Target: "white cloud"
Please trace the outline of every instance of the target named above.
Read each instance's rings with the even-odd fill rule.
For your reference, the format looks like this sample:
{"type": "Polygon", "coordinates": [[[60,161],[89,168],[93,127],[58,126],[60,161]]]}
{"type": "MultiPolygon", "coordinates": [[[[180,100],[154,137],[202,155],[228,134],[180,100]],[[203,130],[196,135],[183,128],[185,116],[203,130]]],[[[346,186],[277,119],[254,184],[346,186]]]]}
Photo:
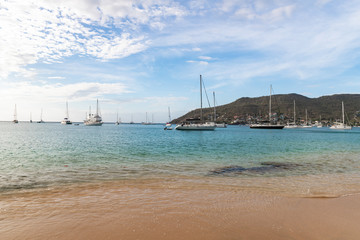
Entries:
{"type": "Polygon", "coordinates": [[[151,97],[137,98],[127,99],[122,101],[118,101],[121,103],[126,102],[143,103],[147,103],[153,106],[166,106],[173,105],[181,101],[185,101],[189,99],[186,97],[177,97],[171,96],[159,97],[155,96],[157,97],[151,97]]]}
{"type": "Polygon", "coordinates": [[[65,77],[57,76],[51,76],[53,77],[48,77],[48,79],[65,79],[65,77]]]}
{"type": "Polygon", "coordinates": [[[199,61],[189,60],[185,62],[190,63],[194,63],[202,65],[208,65],[208,62],[204,61],[199,61]]]}
{"type": "Polygon", "coordinates": [[[197,58],[204,60],[213,60],[213,58],[208,56],[200,56],[197,58]]]}
{"type": "Polygon", "coordinates": [[[64,102],[66,99],[74,101],[81,101],[95,99],[102,96],[113,94],[122,94],[130,92],[124,84],[118,83],[93,83],[83,82],[71,84],[67,84],[55,83],[54,84],[44,83],[40,85],[36,85],[30,82],[17,82],[15,83],[10,83],[3,85],[0,91],[2,97],[5,101],[12,102],[15,98],[17,102],[18,101],[25,101],[30,99],[34,102],[40,103],[45,102],[53,102],[55,103],[64,102]]]}
{"type": "Polygon", "coordinates": [[[90,0],[69,1],[40,0],[35,2],[25,1],[5,1],[0,6],[0,47],[3,51],[0,63],[0,78],[5,79],[11,73],[19,73],[28,76],[26,68],[29,64],[43,62],[48,64],[61,62],[61,59],[77,54],[93,56],[101,60],[121,58],[143,51],[148,48],[149,41],[146,34],[139,28],[143,25],[153,28],[159,29],[164,27],[166,18],[171,17],[183,17],[186,13],[179,4],[169,1],[140,1],[132,0],[114,1],[106,0],[102,1],[90,0]],[[112,27],[117,25],[117,29],[112,27]]]}

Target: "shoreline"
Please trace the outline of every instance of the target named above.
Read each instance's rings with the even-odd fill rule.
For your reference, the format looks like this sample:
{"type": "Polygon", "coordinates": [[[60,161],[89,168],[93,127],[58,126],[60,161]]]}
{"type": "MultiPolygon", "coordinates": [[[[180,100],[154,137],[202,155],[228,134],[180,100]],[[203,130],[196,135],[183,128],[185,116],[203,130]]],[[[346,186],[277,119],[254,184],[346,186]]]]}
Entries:
{"type": "Polygon", "coordinates": [[[65,189],[57,188],[33,192],[27,192],[11,195],[0,195],[1,226],[0,235],[4,239],[140,239],[360,239],[360,232],[358,225],[360,218],[360,194],[333,198],[313,198],[288,197],[273,193],[262,193],[254,191],[241,189],[213,189],[205,187],[179,187],[166,181],[161,184],[156,181],[146,184],[140,182],[131,184],[117,182],[97,184],[88,184],[72,188],[68,185],[65,189]]]}

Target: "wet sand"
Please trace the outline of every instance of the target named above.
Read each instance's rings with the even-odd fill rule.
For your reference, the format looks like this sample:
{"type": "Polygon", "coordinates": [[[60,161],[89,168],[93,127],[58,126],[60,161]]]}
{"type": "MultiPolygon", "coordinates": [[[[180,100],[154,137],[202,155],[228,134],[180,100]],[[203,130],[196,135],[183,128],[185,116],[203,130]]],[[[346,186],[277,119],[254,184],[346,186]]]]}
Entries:
{"type": "Polygon", "coordinates": [[[51,189],[27,193],[5,194],[0,196],[0,239],[161,239],[343,239],[360,239],[360,195],[356,195],[334,198],[310,198],[288,197],[277,194],[243,190],[214,188],[203,186],[180,187],[166,183],[162,184],[158,182],[148,183],[135,183],[117,182],[76,186],[69,186],[65,188],[51,189]]]}

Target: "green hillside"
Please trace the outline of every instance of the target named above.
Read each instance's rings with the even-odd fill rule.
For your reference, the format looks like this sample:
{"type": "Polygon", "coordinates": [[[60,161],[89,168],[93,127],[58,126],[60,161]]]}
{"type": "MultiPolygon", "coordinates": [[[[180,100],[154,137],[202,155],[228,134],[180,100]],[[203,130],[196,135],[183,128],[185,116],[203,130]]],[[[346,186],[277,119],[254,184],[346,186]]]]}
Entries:
{"type": "MultiPolygon", "coordinates": [[[[283,122],[293,121],[294,99],[296,103],[296,117],[297,121],[303,121],[305,118],[305,109],[307,109],[309,119],[313,121],[321,119],[323,121],[327,121],[331,122],[341,118],[341,102],[344,101],[346,116],[346,120],[355,123],[359,123],[360,119],[360,94],[339,94],[328,96],[324,96],[317,98],[310,98],[297,94],[280,94],[272,96],[272,114],[276,113],[279,118],[283,122]]],[[[269,105],[269,97],[267,96],[253,98],[243,97],[229,104],[218,106],[216,108],[217,122],[225,122],[229,124],[234,123],[244,124],[263,119],[263,120],[268,119],[269,105]]],[[[200,109],[196,109],[172,121],[174,123],[178,123],[183,121],[188,118],[196,118],[200,116],[200,109]]],[[[205,108],[203,111],[204,120],[213,120],[214,112],[213,108],[205,108]]]]}

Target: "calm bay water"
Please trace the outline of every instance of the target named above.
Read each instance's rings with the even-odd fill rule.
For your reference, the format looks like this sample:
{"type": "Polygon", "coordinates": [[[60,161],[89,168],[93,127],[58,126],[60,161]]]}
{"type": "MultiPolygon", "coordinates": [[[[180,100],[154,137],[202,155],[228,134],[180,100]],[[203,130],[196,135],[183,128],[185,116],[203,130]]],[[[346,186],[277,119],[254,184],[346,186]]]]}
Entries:
{"type": "Polygon", "coordinates": [[[153,180],[157,179],[175,182],[183,186],[200,185],[217,188],[250,189],[261,191],[272,191],[301,196],[335,196],[360,192],[360,128],[355,128],[350,131],[336,131],[326,128],[269,130],[251,129],[247,127],[231,126],[225,129],[205,132],[171,131],[164,131],[162,125],[121,125],[105,124],[101,127],[78,126],[70,125],[66,126],[54,123],[38,124],[23,123],[15,124],[3,122],[0,126],[0,194],[84,183],[111,181],[153,180]]]}

